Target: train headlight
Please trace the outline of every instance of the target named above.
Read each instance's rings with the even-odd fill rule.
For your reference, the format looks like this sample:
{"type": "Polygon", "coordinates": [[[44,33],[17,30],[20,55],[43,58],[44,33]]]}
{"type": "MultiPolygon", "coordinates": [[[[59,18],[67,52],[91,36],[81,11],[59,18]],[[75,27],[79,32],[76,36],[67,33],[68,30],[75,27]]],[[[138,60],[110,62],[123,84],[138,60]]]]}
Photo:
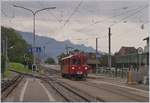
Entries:
{"type": "Polygon", "coordinates": [[[75,68],[76,67],[72,67],[73,71],[75,68]]]}
{"type": "Polygon", "coordinates": [[[89,68],[87,67],[83,68],[86,70],[89,68]]]}

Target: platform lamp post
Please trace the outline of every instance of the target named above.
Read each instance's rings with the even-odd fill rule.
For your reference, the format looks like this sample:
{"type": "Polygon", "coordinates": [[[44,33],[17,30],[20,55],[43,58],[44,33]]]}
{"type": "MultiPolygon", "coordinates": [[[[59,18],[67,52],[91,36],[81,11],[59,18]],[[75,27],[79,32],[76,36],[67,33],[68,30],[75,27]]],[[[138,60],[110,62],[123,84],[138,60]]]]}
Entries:
{"type": "Polygon", "coordinates": [[[35,51],[35,17],[37,13],[42,11],[45,10],[51,9],[55,9],[57,7],[50,7],[41,9],[34,11],[32,10],[21,6],[13,5],[15,7],[21,8],[31,12],[33,15],[33,44],[32,48],[34,49],[32,49],[33,55],[33,63],[32,67],[33,65],[36,70],[36,64],[35,51]]]}

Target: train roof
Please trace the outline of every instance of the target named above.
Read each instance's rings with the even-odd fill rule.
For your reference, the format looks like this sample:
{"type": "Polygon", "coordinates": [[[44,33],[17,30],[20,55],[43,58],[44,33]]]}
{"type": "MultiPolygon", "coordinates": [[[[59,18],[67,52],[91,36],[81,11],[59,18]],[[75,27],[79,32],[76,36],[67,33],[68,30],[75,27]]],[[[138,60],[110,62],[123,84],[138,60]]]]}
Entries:
{"type": "Polygon", "coordinates": [[[69,55],[69,56],[63,58],[60,60],[63,60],[73,57],[73,55],[69,55]]]}
{"type": "Polygon", "coordinates": [[[82,53],[74,53],[76,54],[72,54],[68,56],[61,59],[62,60],[68,59],[74,57],[78,57],[79,55],[82,56],[80,55],[84,56],[83,55],[82,53]]]}

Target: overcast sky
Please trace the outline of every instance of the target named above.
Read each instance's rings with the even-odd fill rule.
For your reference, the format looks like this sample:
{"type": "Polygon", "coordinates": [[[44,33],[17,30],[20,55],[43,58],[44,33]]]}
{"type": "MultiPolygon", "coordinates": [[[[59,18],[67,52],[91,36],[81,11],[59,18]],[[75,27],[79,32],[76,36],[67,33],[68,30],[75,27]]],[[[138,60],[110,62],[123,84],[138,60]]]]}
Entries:
{"type": "Polygon", "coordinates": [[[32,22],[33,18],[30,12],[23,9],[12,7],[13,4],[35,10],[41,9],[47,7],[57,7],[53,10],[48,10],[40,12],[36,15],[36,34],[53,38],[60,41],[66,40],[68,39],[74,43],[79,44],[83,44],[87,46],[91,46],[95,49],[95,38],[99,36],[99,44],[98,49],[107,53],[108,49],[108,27],[112,26],[111,27],[112,37],[111,35],[112,41],[112,51],[113,53],[119,50],[121,46],[133,46],[137,48],[140,47],[144,47],[146,43],[142,39],[148,36],[149,27],[148,19],[149,21],[149,0],[105,0],[106,1],[98,0],[48,0],[50,1],[42,0],[43,1],[29,0],[24,1],[22,0],[17,1],[11,0],[3,0],[1,5],[2,7],[1,17],[2,21],[2,25],[13,28],[17,30],[32,32],[32,22]],[[140,27],[143,25],[143,28],[140,27]]]}

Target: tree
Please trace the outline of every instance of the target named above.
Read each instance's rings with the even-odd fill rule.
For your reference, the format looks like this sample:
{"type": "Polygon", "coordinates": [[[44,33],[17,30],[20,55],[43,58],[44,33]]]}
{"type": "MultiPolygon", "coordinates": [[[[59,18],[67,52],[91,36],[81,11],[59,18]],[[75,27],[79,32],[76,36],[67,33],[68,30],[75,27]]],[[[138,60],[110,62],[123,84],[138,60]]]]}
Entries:
{"type": "Polygon", "coordinates": [[[55,60],[52,58],[51,57],[47,58],[47,60],[45,62],[45,63],[50,64],[55,64],[55,60]]]}
{"type": "Polygon", "coordinates": [[[108,55],[106,53],[104,56],[103,54],[101,58],[100,59],[101,65],[104,66],[108,66],[108,55]]]}
{"type": "Polygon", "coordinates": [[[80,52],[80,50],[78,49],[74,49],[74,52],[80,52]]]}
{"type": "MultiPolygon", "coordinates": [[[[32,46],[28,44],[17,31],[11,28],[7,28],[2,26],[1,29],[1,46],[3,49],[3,45],[4,46],[2,41],[6,41],[6,37],[7,39],[7,53],[8,51],[7,55],[9,59],[10,62],[13,62],[24,63],[24,54],[27,54],[31,60],[32,58],[32,54],[28,53],[27,52],[27,48],[31,47],[32,46]]],[[[2,69],[5,69],[5,67],[3,61],[6,59],[4,55],[6,53],[0,53],[3,55],[1,56],[3,60],[2,59],[1,65],[2,63],[2,69]]],[[[1,70],[3,71],[5,70],[1,70]]]]}
{"type": "MultiPolygon", "coordinates": [[[[106,55],[101,55],[103,56],[99,59],[100,61],[102,66],[108,66],[108,54],[104,54],[106,55]]],[[[114,68],[115,65],[115,56],[113,54],[111,57],[111,63],[114,68]]]]}
{"type": "Polygon", "coordinates": [[[67,56],[67,54],[63,53],[61,53],[61,54],[57,56],[58,62],[60,64],[61,59],[67,56]]]}

